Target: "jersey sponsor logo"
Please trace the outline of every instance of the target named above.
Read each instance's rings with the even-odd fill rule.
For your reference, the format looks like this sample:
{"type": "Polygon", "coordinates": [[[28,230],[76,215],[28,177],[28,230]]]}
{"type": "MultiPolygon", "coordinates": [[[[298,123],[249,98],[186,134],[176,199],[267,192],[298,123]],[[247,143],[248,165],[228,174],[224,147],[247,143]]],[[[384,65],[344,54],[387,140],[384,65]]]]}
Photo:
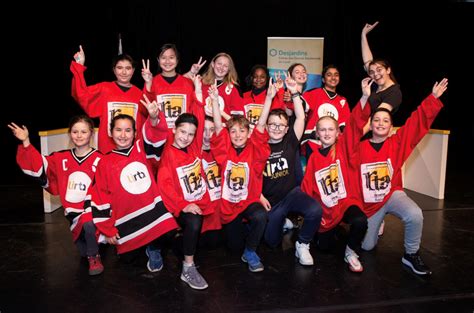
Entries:
{"type": "Polygon", "coordinates": [[[65,200],[71,203],[78,203],[82,202],[85,198],[89,187],[91,183],[91,179],[86,173],[79,171],[69,174],[66,190],[65,200]]]}
{"type": "Polygon", "coordinates": [[[142,163],[136,161],[129,164],[122,169],[120,176],[120,181],[123,188],[128,192],[132,194],[142,194],[146,192],[150,187],[152,182],[147,167],[142,163]]]}
{"type": "Polygon", "coordinates": [[[176,168],[176,170],[181,188],[183,193],[185,201],[195,201],[200,200],[206,191],[206,186],[203,182],[201,175],[201,160],[198,158],[196,158],[193,163],[176,168]]]}
{"type": "Polygon", "coordinates": [[[219,169],[216,161],[207,162],[204,158],[202,161],[204,171],[206,175],[206,181],[210,198],[212,202],[221,198],[221,177],[219,173],[219,169]]]}
{"type": "Polygon", "coordinates": [[[393,173],[393,168],[391,164],[391,160],[389,159],[385,162],[380,162],[361,164],[361,169],[362,185],[364,200],[367,203],[371,203],[382,202],[385,196],[390,192],[391,188],[391,180],[393,173]]]}
{"type": "Polygon", "coordinates": [[[276,179],[290,175],[289,174],[289,167],[287,159],[283,157],[281,157],[282,151],[278,152],[280,153],[272,153],[272,154],[268,159],[265,166],[263,174],[266,177],[270,179],[276,179]]]}
{"type": "Polygon", "coordinates": [[[233,86],[234,88],[233,84],[227,84],[226,89],[225,87],[225,92],[228,96],[229,95],[232,93],[233,86]]]}
{"type": "MultiPolygon", "coordinates": [[[[205,100],[205,112],[212,112],[212,100],[208,95],[205,100]]],[[[223,111],[225,106],[225,104],[224,99],[220,96],[218,96],[218,101],[220,110],[223,111]]],[[[209,115],[208,113],[207,115],[209,115]]]]}
{"type": "Polygon", "coordinates": [[[247,199],[248,194],[249,176],[250,171],[248,163],[244,162],[235,163],[229,160],[226,165],[224,173],[224,181],[222,193],[222,198],[230,202],[235,203],[242,201],[247,199]]]}
{"type": "Polygon", "coordinates": [[[137,117],[138,107],[139,106],[135,103],[129,102],[108,102],[107,105],[108,118],[107,125],[106,123],[109,137],[112,137],[109,126],[112,120],[116,115],[123,114],[129,115],[129,116],[133,117],[136,122],[137,117]]]}
{"type": "Polygon", "coordinates": [[[170,129],[174,128],[176,119],[183,113],[187,112],[187,99],[186,94],[162,94],[157,96],[157,101],[161,108],[165,116],[167,123],[168,128],[170,129]]]}
{"type": "Polygon", "coordinates": [[[325,103],[321,105],[320,105],[318,109],[318,114],[319,118],[321,118],[325,116],[329,116],[333,118],[337,121],[339,117],[339,113],[337,109],[333,104],[329,103],[325,103]]]}
{"type": "Polygon", "coordinates": [[[347,193],[343,176],[339,160],[336,160],[336,163],[334,163],[325,168],[319,170],[314,173],[315,177],[315,180],[319,190],[322,202],[328,207],[332,207],[338,204],[338,201],[343,199],[347,197],[347,193]]]}
{"type": "Polygon", "coordinates": [[[255,104],[252,103],[244,105],[245,115],[247,119],[248,119],[251,125],[255,126],[260,118],[263,107],[263,105],[261,104],[255,104]]]}

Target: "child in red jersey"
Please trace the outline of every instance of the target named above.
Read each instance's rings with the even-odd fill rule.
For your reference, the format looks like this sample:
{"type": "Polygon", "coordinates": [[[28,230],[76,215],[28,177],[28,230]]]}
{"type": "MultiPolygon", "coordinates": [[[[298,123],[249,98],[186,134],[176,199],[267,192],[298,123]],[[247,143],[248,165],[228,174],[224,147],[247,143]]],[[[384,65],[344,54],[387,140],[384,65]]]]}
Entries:
{"type": "Polygon", "coordinates": [[[20,127],[14,123],[8,125],[15,137],[22,141],[22,145],[18,145],[17,162],[25,174],[33,177],[39,181],[42,187],[52,194],[60,196],[61,203],[64,209],[64,213],[70,224],[73,240],[78,248],[81,256],[89,258],[89,275],[99,275],[103,270],[96,235],[96,228],[92,221],[91,210],[84,210],[84,201],[92,181],[94,180],[96,169],[102,154],[90,146],[90,141],[94,133],[93,121],[88,117],[84,115],[72,118],[69,127],[69,135],[74,146],[72,149],[55,152],[48,156],[42,156],[30,143],[28,129],[24,126],[20,127]]]}

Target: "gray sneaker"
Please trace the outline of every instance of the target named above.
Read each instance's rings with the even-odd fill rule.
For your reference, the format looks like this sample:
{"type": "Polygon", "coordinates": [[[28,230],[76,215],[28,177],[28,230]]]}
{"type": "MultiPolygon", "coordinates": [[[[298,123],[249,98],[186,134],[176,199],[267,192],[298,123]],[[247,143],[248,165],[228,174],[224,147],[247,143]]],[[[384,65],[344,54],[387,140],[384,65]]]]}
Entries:
{"type": "Polygon", "coordinates": [[[189,266],[184,266],[183,264],[183,268],[181,276],[181,280],[187,283],[191,288],[200,290],[205,289],[209,286],[208,285],[204,278],[202,276],[197,270],[195,265],[189,266]]]}

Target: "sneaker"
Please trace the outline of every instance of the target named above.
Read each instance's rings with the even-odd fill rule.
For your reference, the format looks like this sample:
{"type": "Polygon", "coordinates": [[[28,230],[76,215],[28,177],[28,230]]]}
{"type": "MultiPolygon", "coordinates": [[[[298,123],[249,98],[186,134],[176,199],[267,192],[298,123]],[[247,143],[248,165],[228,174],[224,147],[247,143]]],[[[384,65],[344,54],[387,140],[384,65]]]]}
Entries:
{"type": "Polygon", "coordinates": [[[147,267],[150,272],[156,272],[160,271],[163,267],[163,260],[159,249],[153,249],[149,246],[147,246],[146,251],[146,255],[147,255],[149,259],[147,263],[147,267]]]}
{"type": "Polygon", "coordinates": [[[419,275],[431,275],[432,273],[428,266],[426,266],[420,256],[417,251],[417,253],[409,254],[405,253],[402,259],[402,263],[411,268],[411,270],[415,273],[419,275]]]}
{"type": "Polygon", "coordinates": [[[382,236],[384,233],[384,226],[385,224],[383,220],[379,228],[378,235],[378,236],[382,236]]]}
{"type": "Polygon", "coordinates": [[[242,262],[248,263],[248,267],[251,272],[260,272],[264,270],[264,266],[263,265],[260,261],[260,259],[256,252],[245,248],[244,252],[241,258],[242,262]]]}
{"type": "Polygon", "coordinates": [[[286,232],[294,228],[294,224],[293,223],[290,219],[286,218],[285,217],[285,222],[283,226],[283,232],[286,232]]]}
{"type": "Polygon", "coordinates": [[[104,267],[101,261],[101,258],[99,254],[95,255],[97,256],[89,256],[87,257],[89,265],[89,269],[88,271],[90,276],[97,275],[98,275],[102,273],[104,269],[104,267]]]}
{"type": "Polygon", "coordinates": [[[346,248],[344,260],[349,265],[349,269],[353,272],[354,272],[358,273],[363,271],[363,267],[359,260],[359,257],[355,251],[353,250],[348,246],[346,246],[346,248]]]}
{"type": "Polygon", "coordinates": [[[191,266],[185,266],[183,263],[183,267],[181,275],[181,280],[187,283],[191,288],[200,290],[208,288],[208,284],[202,276],[197,270],[196,266],[194,264],[191,266]]]}
{"type": "Polygon", "coordinates": [[[309,251],[310,247],[309,243],[305,244],[298,241],[296,241],[295,246],[296,250],[295,252],[295,256],[299,259],[299,263],[303,265],[313,265],[314,263],[313,258],[309,251]]]}

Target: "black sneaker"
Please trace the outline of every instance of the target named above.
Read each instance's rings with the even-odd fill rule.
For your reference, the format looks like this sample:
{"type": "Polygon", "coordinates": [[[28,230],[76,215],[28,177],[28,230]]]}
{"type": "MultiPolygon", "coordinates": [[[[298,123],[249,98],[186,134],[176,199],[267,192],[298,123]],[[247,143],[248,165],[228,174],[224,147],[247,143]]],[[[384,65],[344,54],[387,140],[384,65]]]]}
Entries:
{"type": "Polygon", "coordinates": [[[417,251],[417,253],[409,254],[405,253],[402,259],[402,263],[411,268],[413,272],[419,275],[431,275],[432,273],[428,266],[426,266],[420,256],[417,251]]]}

